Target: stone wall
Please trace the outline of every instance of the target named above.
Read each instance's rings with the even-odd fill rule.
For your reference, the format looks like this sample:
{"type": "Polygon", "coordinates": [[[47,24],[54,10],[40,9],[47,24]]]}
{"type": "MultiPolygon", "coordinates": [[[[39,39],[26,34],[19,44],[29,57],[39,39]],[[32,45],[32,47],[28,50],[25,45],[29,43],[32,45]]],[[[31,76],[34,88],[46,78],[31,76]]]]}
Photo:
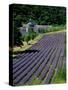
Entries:
{"type": "MultiPolygon", "coordinates": [[[[34,31],[38,33],[40,28],[41,31],[42,30],[44,30],[53,26],[49,25],[35,25],[33,28],[34,31]]],[[[29,28],[30,28],[28,24],[24,24],[23,27],[20,27],[20,31],[22,34],[23,35],[24,35],[29,32],[29,28]]]]}

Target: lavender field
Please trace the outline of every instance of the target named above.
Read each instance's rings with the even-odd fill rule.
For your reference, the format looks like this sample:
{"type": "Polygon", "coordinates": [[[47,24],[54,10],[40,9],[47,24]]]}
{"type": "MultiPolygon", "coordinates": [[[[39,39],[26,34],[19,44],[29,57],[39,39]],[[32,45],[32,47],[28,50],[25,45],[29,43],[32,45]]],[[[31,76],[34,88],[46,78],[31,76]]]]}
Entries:
{"type": "Polygon", "coordinates": [[[38,42],[28,49],[22,52],[17,54],[17,55],[13,60],[13,85],[25,85],[40,84],[50,84],[52,80],[54,77],[55,72],[57,73],[59,69],[59,68],[64,67],[66,67],[66,62],[65,47],[65,32],[61,32],[59,33],[44,35],[42,39],[38,41],[38,42]]]}

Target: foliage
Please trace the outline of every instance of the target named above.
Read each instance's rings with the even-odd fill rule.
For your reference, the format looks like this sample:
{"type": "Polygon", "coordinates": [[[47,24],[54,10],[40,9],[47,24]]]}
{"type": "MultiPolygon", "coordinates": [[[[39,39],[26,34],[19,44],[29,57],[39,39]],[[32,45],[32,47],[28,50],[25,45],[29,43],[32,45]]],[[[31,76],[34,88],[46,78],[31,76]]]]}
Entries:
{"type": "Polygon", "coordinates": [[[41,33],[45,33],[47,31],[45,29],[41,29],[39,28],[38,32],[41,33]]]}
{"type": "Polygon", "coordinates": [[[26,41],[27,43],[27,45],[29,41],[35,39],[38,34],[37,33],[33,31],[29,31],[28,34],[27,34],[22,37],[22,41],[26,41]]]}
{"type": "Polygon", "coordinates": [[[67,23],[66,22],[66,8],[65,7],[61,7],[47,6],[31,5],[27,5],[13,4],[13,13],[15,14],[15,18],[19,18],[17,19],[24,23],[27,23],[28,22],[30,18],[34,20],[36,23],[42,25],[40,24],[44,25],[47,24],[48,25],[52,25],[50,24],[55,25],[59,25],[67,23]]]}
{"type": "MultiPolygon", "coordinates": [[[[15,34],[14,35],[13,39],[14,37],[13,41],[14,39],[13,43],[14,41],[13,45],[22,45],[22,36],[19,30],[19,27],[21,27],[23,23],[24,24],[28,23],[28,22],[30,18],[36,22],[37,24],[42,25],[40,24],[45,25],[62,25],[60,24],[65,25],[66,23],[66,8],[65,7],[61,7],[47,6],[32,5],[23,5],[17,4],[13,4],[9,6],[12,8],[10,9],[12,13],[10,16],[12,19],[12,28],[11,32],[15,34]]],[[[36,35],[35,32],[34,34],[33,32],[31,36],[30,34],[32,40],[33,39],[37,36],[36,35]]],[[[26,41],[29,41],[27,38],[26,41]]],[[[43,31],[44,33],[44,30],[43,31]]]]}
{"type": "Polygon", "coordinates": [[[51,32],[53,32],[63,30],[66,28],[65,25],[58,25],[60,26],[56,25],[58,26],[53,26],[48,28],[44,30],[44,33],[51,32]]]}
{"type": "Polygon", "coordinates": [[[33,40],[38,34],[36,32],[32,31],[30,33],[29,31],[30,38],[33,40]]]}
{"type": "Polygon", "coordinates": [[[27,45],[30,40],[30,35],[29,34],[24,37],[24,41],[28,42],[27,43],[27,45]]]}
{"type": "Polygon", "coordinates": [[[10,37],[9,43],[10,47],[13,47],[13,46],[20,46],[23,45],[23,43],[21,37],[22,37],[21,33],[20,34],[19,27],[21,27],[21,21],[22,19],[21,19],[21,15],[16,15],[16,13],[14,12],[13,7],[10,6],[9,9],[10,9],[9,17],[10,17],[10,34],[9,37],[10,37]],[[11,13],[11,12],[13,12],[11,13]],[[12,42],[12,43],[11,43],[12,42]],[[12,44],[12,45],[11,44],[12,44]]]}
{"type": "Polygon", "coordinates": [[[37,77],[34,76],[34,78],[31,82],[30,85],[37,85],[41,84],[41,80],[37,77]]]}
{"type": "Polygon", "coordinates": [[[21,34],[17,28],[15,28],[13,38],[13,45],[17,45],[18,46],[23,45],[21,37],[21,34]]]}
{"type": "Polygon", "coordinates": [[[65,67],[63,68],[59,68],[58,72],[56,74],[55,78],[53,79],[52,83],[65,83],[66,81],[66,71],[65,67]]]}

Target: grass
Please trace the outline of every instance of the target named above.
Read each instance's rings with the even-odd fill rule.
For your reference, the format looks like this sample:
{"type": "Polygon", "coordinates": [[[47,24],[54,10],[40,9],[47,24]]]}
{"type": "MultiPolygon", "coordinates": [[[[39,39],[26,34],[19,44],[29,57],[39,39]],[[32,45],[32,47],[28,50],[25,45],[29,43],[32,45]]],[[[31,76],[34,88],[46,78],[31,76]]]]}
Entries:
{"type": "Polygon", "coordinates": [[[66,81],[66,72],[65,68],[61,68],[57,71],[59,72],[55,72],[55,75],[51,82],[51,83],[55,83],[53,84],[58,83],[65,83],[66,81]]]}
{"type": "Polygon", "coordinates": [[[44,35],[53,34],[57,33],[66,32],[66,30],[62,30],[58,31],[53,32],[55,31],[53,31],[44,33],[44,35]]]}
{"type": "Polygon", "coordinates": [[[31,81],[30,85],[40,85],[41,84],[41,80],[37,77],[33,77],[35,78],[31,81]]]}
{"type": "Polygon", "coordinates": [[[62,31],[66,29],[66,26],[60,25],[58,26],[53,26],[46,29],[45,30],[44,32],[46,33],[51,32],[62,31]]]}
{"type": "Polygon", "coordinates": [[[35,78],[32,82],[31,84],[33,85],[37,85],[41,83],[41,81],[37,78],[35,78]]]}
{"type": "MultiPolygon", "coordinates": [[[[25,44],[20,47],[14,47],[13,49],[13,53],[17,52],[18,51],[23,51],[29,48],[34,44],[38,42],[43,36],[44,35],[40,34],[33,40],[30,40],[28,45],[26,42],[23,42],[23,44],[25,44]]],[[[14,53],[13,56],[15,56],[14,53]]]]}

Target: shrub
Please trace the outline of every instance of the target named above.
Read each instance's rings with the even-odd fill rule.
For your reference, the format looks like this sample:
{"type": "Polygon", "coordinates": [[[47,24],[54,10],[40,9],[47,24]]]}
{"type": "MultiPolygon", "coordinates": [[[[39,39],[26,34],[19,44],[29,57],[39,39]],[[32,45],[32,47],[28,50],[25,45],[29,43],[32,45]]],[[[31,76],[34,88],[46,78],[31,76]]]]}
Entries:
{"type": "Polygon", "coordinates": [[[30,35],[26,35],[24,38],[24,39],[27,43],[27,45],[30,40],[30,35]]]}
{"type": "Polygon", "coordinates": [[[37,36],[37,33],[33,31],[29,32],[30,39],[34,40],[33,39],[37,36]]]}
{"type": "Polygon", "coordinates": [[[32,40],[36,37],[36,33],[34,31],[32,34],[32,39],[31,37],[32,40]]]}

